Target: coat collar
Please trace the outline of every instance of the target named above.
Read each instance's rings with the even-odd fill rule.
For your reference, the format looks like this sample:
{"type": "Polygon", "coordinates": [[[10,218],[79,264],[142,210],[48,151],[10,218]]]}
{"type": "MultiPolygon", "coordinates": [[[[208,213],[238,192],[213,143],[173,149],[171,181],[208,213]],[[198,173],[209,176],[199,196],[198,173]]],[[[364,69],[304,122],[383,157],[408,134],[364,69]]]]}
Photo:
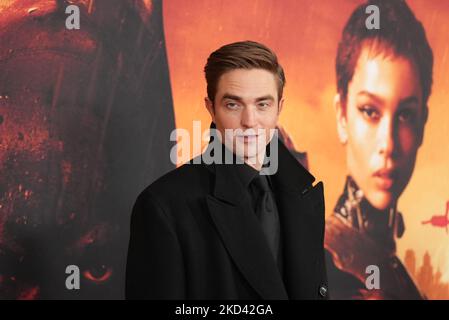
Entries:
{"type": "Polygon", "coordinates": [[[310,297],[306,292],[311,293],[306,284],[310,282],[310,274],[316,271],[314,251],[310,248],[318,248],[323,237],[324,227],[324,201],[321,196],[323,192],[321,183],[312,188],[312,184],[315,179],[290,153],[280,140],[278,142],[278,170],[272,177],[278,202],[281,225],[281,235],[284,246],[284,283],[275,261],[266,245],[264,235],[259,222],[252,208],[248,193],[237,175],[238,170],[230,170],[231,164],[214,164],[206,165],[215,175],[215,181],[212,195],[207,196],[207,203],[212,219],[223,242],[232,258],[244,276],[263,299],[292,299],[310,297]],[[322,213],[322,222],[319,215],[314,214],[318,206],[322,213]]]}
{"type": "MultiPolygon", "coordinates": [[[[272,139],[277,139],[278,147],[278,167],[276,173],[270,177],[277,185],[279,192],[284,192],[298,194],[304,194],[308,191],[315,180],[314,176],[300,164],[278,137],[275,135],[272,139]]],[[[243,180],[235,174],[244,170],[242,167],[235,170],[234,166],[240,167],[248,165],[239,163],[231,164],[222,164],[206,164],[206,167],[212,172],[216,174],[214,189],[214,196],[225,201],[235,204],[241,203],[242,199],[241,195],[237,194],[233,179],[243,180]]],[[[224,157],[231,152],[219,142],[211,141],[205,153],[211,152],[211,148],[222,148],[223,152],[222,160],[224,163],[224,157]]],[[[271,142],[267,146],[266,150],[270,149],[271,142]]],[[[235,155],[231,155],[235,161],[235,155]]]]}

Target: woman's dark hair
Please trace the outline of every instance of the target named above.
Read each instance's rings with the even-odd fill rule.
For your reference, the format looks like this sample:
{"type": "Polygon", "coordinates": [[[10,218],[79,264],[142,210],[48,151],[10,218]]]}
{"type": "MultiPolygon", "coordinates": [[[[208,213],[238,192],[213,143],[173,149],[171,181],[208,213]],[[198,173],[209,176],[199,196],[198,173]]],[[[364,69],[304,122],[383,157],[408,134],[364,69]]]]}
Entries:
{"type": "Polygon", "coordinates": [[[337,89],[343,102],[346,101],[349,83],[353,77],[357,62],[363,48],[367,46],[375,53],[387,55],[400,56],[407,58],[415,65],[419,73],[424,105],[426,105],[431,92],[433,69],[433,53],[428,41],[422,24],[415,16],[404,0],[370,0],[355,9],[345,26],[338,47],[336,63],[337,89]],[[380,13],[380,29],[367,29],[366,20],[369,16],[366,12],[366,8],[371,5],[378,6],[380,13]]]}

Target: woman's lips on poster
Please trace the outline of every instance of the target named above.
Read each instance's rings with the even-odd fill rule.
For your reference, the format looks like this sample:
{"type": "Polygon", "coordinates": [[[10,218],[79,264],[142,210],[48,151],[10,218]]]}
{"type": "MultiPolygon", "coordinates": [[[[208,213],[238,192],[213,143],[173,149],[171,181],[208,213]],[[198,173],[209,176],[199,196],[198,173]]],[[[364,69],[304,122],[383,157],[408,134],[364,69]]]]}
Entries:
{"type": "Polygon", "coordinates": [[[390,190],[394,185],[398,179],[398,170],[395,168],[384,168],[377,171],[373,174],[377,187],[383,190],[390,190]]]}

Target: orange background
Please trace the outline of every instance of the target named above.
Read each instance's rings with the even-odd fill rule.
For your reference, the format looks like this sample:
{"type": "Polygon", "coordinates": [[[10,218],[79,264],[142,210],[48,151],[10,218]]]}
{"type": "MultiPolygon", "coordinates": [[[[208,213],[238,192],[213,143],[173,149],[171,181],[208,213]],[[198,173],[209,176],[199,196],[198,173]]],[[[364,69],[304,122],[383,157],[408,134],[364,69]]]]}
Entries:
{"type": "MultiPolygon", "coordinates": [[[[241,40],[254,40],[266,44],[276,52],[286,72],[287,84],[285,91],[286,101],[279,121],[291,137],[297,150],[308,152],[310,170],[317,178],[325,182],[326,214],[330,214],[342,189],[346,173],[344,150],[337,140],[335,114],[331,103],[336,90],[334,66],[337,44],[342,29],[352,10],[363,1],[355,0],[245,0],[235,1],[213,0],[165,0],[164,5],[164,22],[177,128],[184,128],[192,132],[192,120],[202,120],[202,130],[208,129],[210,118],[202,102],[207,92],[202,68],[209,54],[224,44],[241,40]]],[[[429,220],[432,215],[443,214],[449,195],[449,72],[449,0],[408,0],[409,4],[417,16],[423,23],[435,55],[433,94],[430,99],[430,115],[425,134],[425,141],[419,152],[415,172],[399,203],[399,209],[403,212],[406,225],[405,235],[398,242],[398,254],[403,259],[405,250],[411,248],[416,252],[418,267],[426,250],[430,253],[433,266],[440,269],[444,281],[449,282],[449,236],[443,229],[421,224],[423,220],[429,220]]]]}

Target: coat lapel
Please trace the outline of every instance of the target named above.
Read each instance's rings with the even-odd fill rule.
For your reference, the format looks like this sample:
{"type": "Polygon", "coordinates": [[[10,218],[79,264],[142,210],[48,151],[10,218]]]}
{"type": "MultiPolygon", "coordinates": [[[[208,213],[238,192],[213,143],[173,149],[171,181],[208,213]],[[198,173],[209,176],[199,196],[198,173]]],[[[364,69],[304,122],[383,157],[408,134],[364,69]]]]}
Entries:
{"type": "Polygon", "coordinates": [[[288,298],[282,279],[269,249],[265,242],[266,241],[258,220],[253,210],[246,192],[235,175],[235,170],[227,170],[229,165],[219,164],[221,165],[214,165],[216,174],[214,196],[207,196],[207,203],[212,218],[225,246],[233,260],[243,275],[249,283],[263,299],[274,299],[279,300],[288,298]]]}
{"type": "Polygon", "coordinates": [[[320,182],[303,196],[296,194],[286,192],[281,194],[278,205],[279,209],[282,235],[284,260],[284,277],[287,289],[290,299],[303,299],[313,297],[318,295],[319,286],[323,284],[313,282],[314,278],[317,273],[318,254],[323,253],[322,240],[324,236],[324,202],[320,200],[323,192],[323,184],[320,182]]]}
{"type": "Polygon", "coordinates": [[[324,224],[324,205],[323,186],[322,181],[312,187],[315,178],[304,168],[298,162],[280,142],[279,149],[279,166],[278,171],[273,177],[281,224],[281,233],[283,244],[284,277],[288,294],[290,299],[309,299],[318,295],[319,286],[323,284],[314,282],[317,272],[319,254],[323,254],[324,224]]]}
{"type": "Polygon", "coordinates": [[[322,182],[311,188],[315,178],[294,158],[283,144],[279,140],[279,163],[277,173],[272,177],[276,194],[281,224],[281,234],[283,245],[283,258],[285,286],[275,262],[269,250],[259,222],[251,206],[248,194],[239,181],[235,170],[228,170],[229,164],[216,164],[207,166],[216,174],[213,195],[207,196],[207,203],[212,219],[225,246],[236,265],[250,284],[263,299],[297,299],[310,296],[311,290],[315,289],[311,281],[310,276],[315,274],[317,255],[322,245],[324,228],[324,209],[323,190],[322,182]]]}

